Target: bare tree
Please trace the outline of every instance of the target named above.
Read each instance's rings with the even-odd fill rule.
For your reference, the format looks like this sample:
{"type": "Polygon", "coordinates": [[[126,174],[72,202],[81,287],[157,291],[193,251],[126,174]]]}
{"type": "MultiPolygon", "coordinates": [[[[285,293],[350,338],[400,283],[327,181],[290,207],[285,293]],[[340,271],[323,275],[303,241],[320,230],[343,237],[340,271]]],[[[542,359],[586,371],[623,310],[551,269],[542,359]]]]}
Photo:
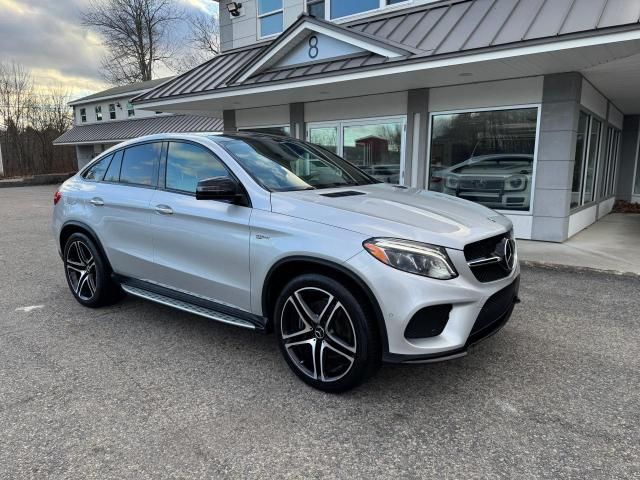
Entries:
{"type": "Polygon", "coordinates": [[[91,0],[87,10],[83,15],[83,25],[94,29],[102,36],[107,52],[102,62],[105,79],[114,84],[124,84],[152,80],[154,68],[158,62],[167,62],[172,56],[173,48],[171,37],[172,26],[181,20],[183,13],[172,0],[91,0]]]}
{"type": "Polygon", "coordinates": [[[54,153],[52,141],[58,136],[72,126],[72,112],[68,104],[71,99],[70,93],[61,85],[49,88],[47,92],[35,97],[29,110],[29,127],[31,127],[33,137],[37,138],[39,144],[41,165],[39,167],[45,172],[54,161],[54,153]]]}
{"type": "Polygon", "coordinates": [[[47,93],[34,90],[31,73],[20,64],[13,62],[0,62],[0,144],[2,151],[5,175],[22,175],[53,172],[70,171],[74,168],[73,148],[65,147],[53,147],[53,140],[70,127],[72,122],[71,111],[67,105],[70,98],[62,87],[51,88],[47,93]]]}
{"type": "Polygon", "coordinates": [[[169,66],[175,71],[179,73],[189,70],[209,60],[220,52],[220,35],[219,24],[217,16],[200,12],[186,17],[188,32],[185,43],[187,48],[169,62],[169,66]]]}
{"type": "Polygon", "coordinates": [[[21,168],[30,168],[26,164],[27,160],[24,145],[20,140],[20,132],[23,131],[28,121],[29,111],[33,102],[33,83],[30,73],[21,65],[15,62],[5,63],[0,63],[0,122],[4,124],[6,128],[2,133],[3,143],[11,148],[17,161],[21,168]]]}

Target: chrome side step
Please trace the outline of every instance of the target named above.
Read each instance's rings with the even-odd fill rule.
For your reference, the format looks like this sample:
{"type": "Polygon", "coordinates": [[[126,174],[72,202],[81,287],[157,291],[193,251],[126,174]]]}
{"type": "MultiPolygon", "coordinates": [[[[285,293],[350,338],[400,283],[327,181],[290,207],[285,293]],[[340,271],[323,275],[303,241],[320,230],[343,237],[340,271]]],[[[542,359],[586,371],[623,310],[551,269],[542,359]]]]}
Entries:
{"type": "Polygon", "coordinates": [[[250,322],[227,314],[179,300],[163,295],[126,284],[121,284],[122,289],[129,294],[190,313],[235,326],[251,329],[257,328],[250,322]]]}

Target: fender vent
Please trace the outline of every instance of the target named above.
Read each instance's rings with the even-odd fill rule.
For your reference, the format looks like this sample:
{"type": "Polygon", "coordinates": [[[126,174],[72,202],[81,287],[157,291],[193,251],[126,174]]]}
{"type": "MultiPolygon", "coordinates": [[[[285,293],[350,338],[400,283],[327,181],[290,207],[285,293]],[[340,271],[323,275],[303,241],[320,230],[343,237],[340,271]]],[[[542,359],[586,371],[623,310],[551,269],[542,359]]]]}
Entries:
{"type": "Polygon", "coordinates": [[[350,190],[352,191],[341,191],[328,193],[324,194],[320,194],[323,196],[333,198],[351,196],[362,195],[366,195],[366,193],[364,192],[354,191],[350,190]]]}

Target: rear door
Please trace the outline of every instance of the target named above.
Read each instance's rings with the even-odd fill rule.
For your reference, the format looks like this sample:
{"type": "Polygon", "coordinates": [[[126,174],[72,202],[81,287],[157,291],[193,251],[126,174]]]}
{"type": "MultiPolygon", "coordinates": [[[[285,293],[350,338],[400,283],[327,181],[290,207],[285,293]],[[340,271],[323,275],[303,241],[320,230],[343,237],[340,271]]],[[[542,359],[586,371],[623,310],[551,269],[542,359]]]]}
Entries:
{"type": "Polygon", "coordinates": [[[101,219],[96,229],[115,272],[130,277],[145,279],[152,273],[153,261],[153,252],[150,228],[150,202],[157,185],[159,166],[163,146],[163,142],[148,142],[131,146],[115,154],[99,188],[91,199],[91,207],[99,212],[101,219]]]}
{"type": "Polygon", "coordinates": [[[198,179],[232,175],[216,155],[200,144],[181,141],[170,141],[167,148],[166,162],[161,169],[160,188],[153,194],[152,203],[151,225],[153,236],[155,270],[151,279],[164,286],[246,311],[250,311],[250,286],[249,249],[251,208],[221,201],[207,200],[196,200],[195,193],[198,179]]]}

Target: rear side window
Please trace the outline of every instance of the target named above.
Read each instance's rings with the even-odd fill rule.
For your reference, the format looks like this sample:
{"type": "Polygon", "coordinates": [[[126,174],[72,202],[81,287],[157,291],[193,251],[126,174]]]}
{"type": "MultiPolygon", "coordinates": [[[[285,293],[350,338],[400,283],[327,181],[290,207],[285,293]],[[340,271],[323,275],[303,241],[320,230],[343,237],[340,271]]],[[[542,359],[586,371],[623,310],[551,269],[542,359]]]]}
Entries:
{"type": "Polygon", "coordinates": [[[121,164],[122,160],[123,153],[122,149],[114,154],[113,159],[104,177],[104,181],[109,182],[118,182],[119,180],[121,164]]]}
{"type": "Polygon", "coordinates": [[[120,182],[129,184],[145,186],[155,186],[157,182],[157,173],[162,147],[162,143],[149,143],[133,146],[125,150],[120,171],[120,182]]]}
{"type": "Polygon", "coordinates": [[[113,155],[108,155],[98,161],[93,165],[85,172],[83,176],[85,180],[92,181],[102,181],[106,171],[110,164],[113,155]]]}
{"type": "Polygon", "coordinates": [[[194,144],[175,142],[170,142],[167,156],[166,177],[166,188],[189,193],[195,193],[198,180],[202,179],[221,176],[229,176],[228,172],[222,162],[212,153],[203,147],[194,144]]]}

